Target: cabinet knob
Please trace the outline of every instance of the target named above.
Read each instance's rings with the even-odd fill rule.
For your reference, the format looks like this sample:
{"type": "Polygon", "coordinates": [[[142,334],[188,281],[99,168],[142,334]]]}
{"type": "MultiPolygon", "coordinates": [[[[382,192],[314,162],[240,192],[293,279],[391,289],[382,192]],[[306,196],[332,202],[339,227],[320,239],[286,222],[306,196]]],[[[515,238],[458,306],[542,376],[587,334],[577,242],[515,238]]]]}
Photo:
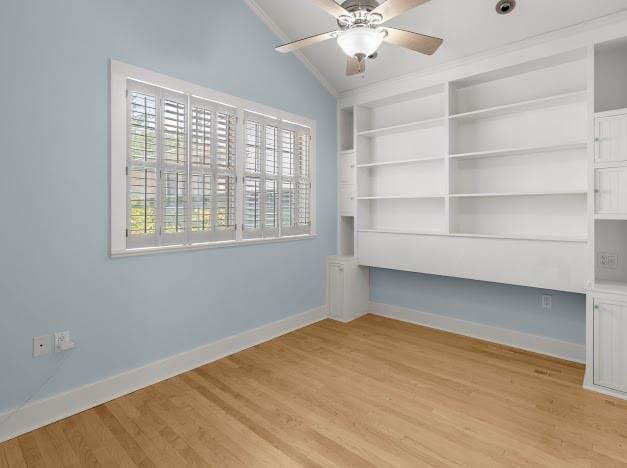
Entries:
{"type": "Polygon", "coordinates": [[[341,266],[339,269],[340,272],[343,272],[344,270],[341,266]]]}
{"type": "Polygon", "coordinates": [[[350,197],[350,200],[353,201],[354,199],[354,197],[350,197]]]}
{"type": "Polygon", "coordinates": [[[355,168],[355,165],[351,165],[350,167],[351,169],[355,168]]]}

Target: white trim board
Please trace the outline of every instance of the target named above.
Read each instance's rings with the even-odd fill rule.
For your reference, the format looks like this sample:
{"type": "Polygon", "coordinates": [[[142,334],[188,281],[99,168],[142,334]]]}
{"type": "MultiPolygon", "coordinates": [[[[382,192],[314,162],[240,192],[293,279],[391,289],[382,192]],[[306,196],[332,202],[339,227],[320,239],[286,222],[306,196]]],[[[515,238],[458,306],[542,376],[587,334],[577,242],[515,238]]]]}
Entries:
{"type": "Polygon", "coordinates": [[[458,334],[501,344],[533,352],[563,359],[580,363],[585,363],[585,345],[530,334],[450,317],[382,303],[370,302],[370,312],[376,315],[458,334]]]}
{"type": "MultiPolygon", "coordinates": [[[[257,3],[256,0],[244,0],[244,2],[259,18],[283,43],[286,43],[292,41],[284,32],[257,3]]],[[[338,92],[323,75],[313,63],[309,61],[303,53],[299,51],[296,51],[291,53],[296,56],[332,96],[336,98],[338,97],[338,92]]]]}
{"type": "Polygon", "coordinates": [[[23,434],[146,387],[251,347],[322,320],[328,317],[327,306],[323,305],[296,315],[267,324],[149,364],[51,397],[33,402],[19,409],[11,410],[0,415],[0,443],[23,434]]]}

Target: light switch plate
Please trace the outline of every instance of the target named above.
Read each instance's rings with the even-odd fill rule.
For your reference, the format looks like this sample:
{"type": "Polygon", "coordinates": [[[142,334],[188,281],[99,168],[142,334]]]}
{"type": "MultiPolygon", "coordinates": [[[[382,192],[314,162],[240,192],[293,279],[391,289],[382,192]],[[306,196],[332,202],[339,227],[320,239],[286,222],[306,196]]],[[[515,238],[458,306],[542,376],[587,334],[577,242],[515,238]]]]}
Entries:
{"type": "Polygon", "coordinates": [[[548,310],[552,309],[552,296],[550,295],[543,295],[542,298],[542,308],[548,310]]]}

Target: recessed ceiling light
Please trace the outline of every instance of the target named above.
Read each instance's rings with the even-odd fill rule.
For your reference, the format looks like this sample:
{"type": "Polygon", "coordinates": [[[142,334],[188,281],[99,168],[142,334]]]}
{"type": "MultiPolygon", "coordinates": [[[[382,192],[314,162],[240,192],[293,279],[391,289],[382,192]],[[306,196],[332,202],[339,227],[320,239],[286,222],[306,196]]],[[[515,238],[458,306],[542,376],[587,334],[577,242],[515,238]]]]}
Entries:
{"type": "Polygon", "coordinates": [[[503,15],[511,13],[514,9],[516,5],[516,0],[499,0],[496,6],[496,10],[499,14],[503,15]]]}

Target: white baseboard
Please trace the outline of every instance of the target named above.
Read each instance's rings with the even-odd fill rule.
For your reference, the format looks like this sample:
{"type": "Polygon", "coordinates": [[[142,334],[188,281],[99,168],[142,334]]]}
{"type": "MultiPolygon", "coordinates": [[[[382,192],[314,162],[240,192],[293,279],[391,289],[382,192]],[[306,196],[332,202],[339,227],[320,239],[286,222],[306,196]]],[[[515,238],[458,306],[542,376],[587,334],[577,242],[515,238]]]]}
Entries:
{"type": "Polygon", "coordinates": [[[328,316],[327,306],[321,306],[314,309],[238,334],[202,346],[102,380],[44,399],[33,402],[24,407],[0,414],[0,443],[7,440],[101,404],[214,361],[324,319],[328,316]]]}
{"type": "Polygon", "coordinates": [[[585,345],[578,344],[497,327],[407,308],[386,304],[371,302],[370,309],[373,314],[402,321],[416,324],[510,346],[579,363],[585,363],[585,345]]]}

